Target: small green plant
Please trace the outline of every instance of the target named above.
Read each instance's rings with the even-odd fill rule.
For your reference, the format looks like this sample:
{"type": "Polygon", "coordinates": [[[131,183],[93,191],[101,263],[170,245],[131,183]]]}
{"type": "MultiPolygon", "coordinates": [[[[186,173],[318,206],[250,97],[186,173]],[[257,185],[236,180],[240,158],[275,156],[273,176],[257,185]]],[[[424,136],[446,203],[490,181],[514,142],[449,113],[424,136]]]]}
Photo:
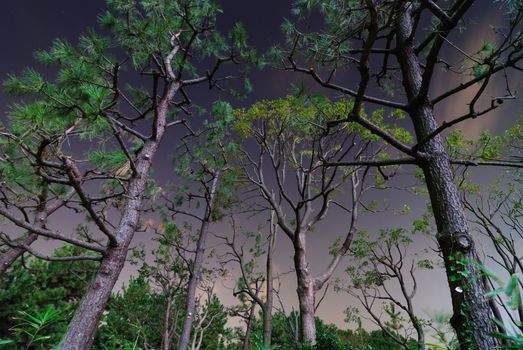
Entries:
{"type": "MultiPolygon", "coordinates": [[[[519,278],[515,274],[511,275],[509,280],[506,284],[498,277],[489,272],[485,272],[489,277],[497,282],[501,286],[486,294],[485,297],[492,298],[502,295],[507,299],[507,306],[512,310],[517,310],[521,305],[521,293],[519,289],[520,282],[519,278]]],[[[506,342],[503,344],[502,349],[508,350],[519,349],[523,349],[523,335],[514,329],[510,329],[500,320],[494,320],[500,328],[504,330],[504,333],[497,332],[491,335],[506,342]]]]}
{"type": "MultiPolygon", "coordinates": [[[[42,313],[37,309],[26,311],[19,311],[19,316],[14,318],[18,322],[10,329],[14,334],[28,338],[26,339],[25,348],[27,350],[33,347],[36,343],[41,343],[49,339],[51,336],[43,334],[44,330],[56,322],[60,319],[60,311],[56,309],[52,306],[48,306],[42,313]]],[[[13,342],[12,340],[2,340],[1,344],[9,344],[13,342]]]]}
{"type": "MultiPolygon", "coordinates": [[[[492,298],[500,296],[504,296],[506,299],[506,306],[512,310],[518,310],[522,304],[522,299],[520,289],[520,284],[521,282],[516,274],[512,274],[508,282],[504,281],[496,275],[482,267],[482,269],[484,274],[492,280],[497,282],[500,287],[499,287],[485,295],[486,298],[492,298]]],[[[517,322],[511,329],[500,320],[494,319],[496,323],[504,332],[497,332],[492,334],[492,336],[505,341],[501,348],[505,350],[519,350],[523,349],[523,335],[514,326],[520,327],[522,325],[517,322]]]]}

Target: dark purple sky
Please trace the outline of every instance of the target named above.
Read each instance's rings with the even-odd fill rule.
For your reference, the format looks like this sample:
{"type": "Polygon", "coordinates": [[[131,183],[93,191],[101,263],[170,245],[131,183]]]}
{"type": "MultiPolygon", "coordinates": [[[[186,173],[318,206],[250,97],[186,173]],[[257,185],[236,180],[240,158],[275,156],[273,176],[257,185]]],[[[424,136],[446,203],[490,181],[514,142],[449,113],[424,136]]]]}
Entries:
{"type": "MultiPolygon", "coordinates": [[[[105,9],[104,0],[75,1],[67,0],[19,0],[0,2],[0,46],[3,52],[0,62],[0,80],[5,79],[6,75],[20,72],[24,67],[33,66],[32,52],[36,50],[48,48],[54,38],[64,38],[74,42],[86,27],[96,27],[96,16],[105,9]]],[[[224,13],[219,19],[218,27],[227,30],[237,21],[243,22],[249,34],[251,44],[256,45],[261,52],[266,50],[273,44],[282,40],[280,26],[284,17],[290,17],[291,1],[275,0],[258,1],[246,0],[221,0],[224,13]]],[[[481,44],[481,40],[489,35],[488,23],[496,23],[501,19],[491,15],[491,11],[499,7],[499,3],[495,4],[489,0],[477,1],[472,13],[474,29],[467,34],[455,39],[468,51],[477,50],[481,44]]],[[[248,101],[283,96],[289,89],[289,82],[293,79],[300,79],[289,74],[269,70],[262,72],[255,72],[252,76],[254,91],[248,101]]],[[[403,201],[414,208],[412,216],[408,217],[392,214],[385,214],[379,217],[367,218],[364,226],[370,230],[380,227],[409,226],[412,218],[424,211],[426,198],[415,198],[408,194],[399,192],[391,195],[393,203],[400,206],[403,201]]],[[[419,294],[423,296],[418,307],[422,310],[447,308],[447,301],[446,283],[442,273],[435,272],[423,276],[419,294]]],[[[476,136],[486,128],[491,128],[496,132],[500,132],[520,115],[522,103],[518,101],[486,118],[462,125],[468,136],[476,136]]],[[[332,294],[324,303],[319,312],[320,317],[332,322],[342,323],[343,317],[342,310],[352,302],[344,295],[332,294]]],[[[311,239],[311,263],[324,266],[326,255],[326,247],[330,245],[333,235],[312,234],[311,239]]],[[[460,95],[438,108],[439,120],[448,119],[466,109],[466,93],[460,95]]],[[[282,245],[278,248],[280,256],[277,269],[284,271],[288,269],[291,253],[286,240],[282,238],[282,245]]],[[[443,75],[435,83],[435,89],[445,89],[458,83],[461,78],[443,75]]],[[[12,101],[0,93],[0,119],[12,101]]],[[[284,296],[291,302],[296,298],[293,283],[288,282],[284,296]]],[[[324,226],[326,232],[335,232],[341,221],[334,220],[324,226]]],[[[219,290],[226,301],[233,302],[229,291],[218,286],[219,290]]],[[[416,244],[420,248],[426,246],[429,240],[423,238],[416,244]]],[[[458,59],[455,52],[447,50],[449,58],[458,59]]],[[[514,88],[520,87],[519,81],[514,80],[514,88]]]]}

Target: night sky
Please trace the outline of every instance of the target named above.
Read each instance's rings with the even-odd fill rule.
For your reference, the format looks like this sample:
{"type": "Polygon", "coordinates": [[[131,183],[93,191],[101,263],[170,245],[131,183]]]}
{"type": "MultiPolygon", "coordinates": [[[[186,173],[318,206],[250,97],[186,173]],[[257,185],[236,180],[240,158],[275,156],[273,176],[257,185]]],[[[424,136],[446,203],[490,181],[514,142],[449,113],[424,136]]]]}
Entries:
{"type": "MultiPolygon", "coordinates": [[[[96,16],[105,9],[104,0],[75,1],[65,0],[19,0],[0,2],[0,45],[2,52],[0,63],[0,79],[4,80],[8,74],[18,73],[27,66],[34,66],[32,54],[35,50],[48,48],[54,38],[64,38],[74,42],[87,27],[97,27],[96,16]]],[[[237,20],[245,25],[249,35],[249,42],[263,52],[284,39],[279,28],[284,17],[290,17],[291,1],[275,0],[258,1],[222,0],[223,14],[218,20],[218,27],[223,30],[230,29],[237,20]]],[[[480,48],[482,38],[489,36],[490,30],[487,23],[495,23],[501,20],[497,9],[500,5],[490,0],[480,0],[473,9],[471,17],[474,28],[465,35],[454,38],[468,53],[480,48]]],[[[411,216],[388,213],[372,217],[364,216],[362,226],[371,232],[381,227],[410,227],[412,219],[424,212],[427,197],[416,197],[404,192],[388,194],[392,198],[391,203],[399,207],[405,202],[414,209],[411,216]]],[[[233,103],[245,105],[256,100],[280,97],[289,93],[289,82],[299,82],[301,77],[288,73],[272,70],[254,72],[251,78],[255,90],[246,101],[233,103]]],[[[449,309],[447,286],[444,276],[441,272],[432,272],[421,276],[418,304],[419,309],[427,312],[449,309]]],[[[521,114],[522,101],[509,103],[485,118],[461,125],[467,136],[474,137],[487,127],[496,133],[501,132],[521,114]]],[[[339,220],[331,221],[319,228],[322,233],[311,234],[309,246],[314,248],[310,254],[313,272],[323,268],[328,247],[333,239],[339,220]]],[[[353,303],[346,295],[331,293],[319,310],[318,315],[330,322],[343,323],[343,309],[353,303]]],[[[475,90],[470,88],[466,93],[457,96],[437,109],[439,120],[451,119],[467,109],[465,101],[475,90]]],[[[286,237],[281,236],[278,248],[277,271],[286,271],[291,265],[291,250],[286,237]]],[[[435,82],[434,93],[457,84],[462,77],[443,75],[435,82]]],[[[293,305],[296,298],[294,282],[289,279],[284,287],[284,299],[293,305]]],[[[218,285],[217,290],[226,304],[235,302],[231,292],[223,286],[218,285]]],[[[0,92],[0,118],[3,118],[12,100],[0,92]]],[[[422,249],[433,243],[430,238],[422,237],[416,241],[416,248],[422,249]]],[[[160,177],[169,177],[171,167],[155,169],[155,174],[160,177]]],[[[459,59],[457,52],[446,48],[447,59],[453,62],[459,59]]],[[[482,182],[493,173],[490,169],[476,175],[482,182]]],[[[127,268],[122,277],[123,282],[132,272],[132,268],[127,268]]],[[[214,230],[220,233],[226,229],[225,225],[217,225],[214,230]]],[[[513,88],[517,90],[521,83],[513,80],[513,88]]],[[[495,96],[497,91],[488,91],[486,97],[495,96]]],[[[143,234],[138,234],[134,240],[144,239],[143,234]]],[[[500,88],[502,83],[496,83],[492,90],[500,88]]],[[[169,149],[162,149],[164,157],[169,153],[169,149]]],[[[342,81],[350,81],[350,77],[341,77],[342,81]]],[[[232,286],[234,282],[227,282],[226,286],[232,286]]],[[[339,271],[344,269],[343,263],[339,271]]]]}

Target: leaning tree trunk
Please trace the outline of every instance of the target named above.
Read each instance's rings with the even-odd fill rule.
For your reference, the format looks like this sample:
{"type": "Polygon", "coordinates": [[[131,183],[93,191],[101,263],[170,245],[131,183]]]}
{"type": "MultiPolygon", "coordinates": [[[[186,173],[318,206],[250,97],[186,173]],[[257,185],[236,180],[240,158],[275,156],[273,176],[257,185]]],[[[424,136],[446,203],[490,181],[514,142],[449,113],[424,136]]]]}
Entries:
{"type": "Polygon", "coordinates": [[[126,259],[128,248],[138,224],[143,195],[147,185],[147,176],[151,163],[151,158],[157,148],[157,143],[147,143],[141,153],[142,157],[136,162],[136,166],[138,175],[129,184],[128,200],[121,220],[116,232],[116,245],[109,248],[103,259],[94,279],[90,284],[75,314],[68,327],[60,347],[61,350],[86,350],[90,348],[95,336],[98,324],[110,295],[124,265],[126,259]]]}
{"type": "MultiPolygon", "coordinates": [[[[438,232],[437,238],[443,257],[452,301],[453,311],[451,323],[455,330],[461,349],[473,349],[480,350],[497,348],[498,342],[489,335],[497,330],[488,304],[484,297],[485,290],[480,277],[481,272],[478,268],[478,261],[473,239],[470,234],[465,214],[453,176],[452,168],[441,138],[437,135],[424,144],[419,150],[427,155],[420,165],[424,173],[438,232]]],[[[415,53],[411,35],[414,24],[411,18],[412,3],[404,2],[397,14],[398,58],[403,76],[403,83],[410,103],[409,114],[414,125],[417,140],[423,140],[437,128],[433,108],[426,96],[420,96],[423,76],[420,63],[415,53]]]]}
{"type": "Polygon", "coordinates": [[[294,261],[296,272],[298,285],[297,290],[298,298],[299,302],[301,327],[300,339],[303,344],[311,345],[315,345],[316,341],[315,312],[314,308],[315,300],[314,278],[310,274],[308,264],[305,255],[305,249],[304,238],[301,234],[295,243],[295,250],[294,261]]]}
{"type": "Polygon", "coordinates": [[[109,246],[102,260],[96,275],[86,291],[74,316],[69,324],[65,335],[59,347],[60,350],[86,350],[90,349],[95,337],[98,325],[112,290],[123,268],[127,255],[128,248],[133,237],[139,221],[142,202],[147,185],[148,174],[151,167],[153,157],[156,153],[165,131],[168,108],[179,86],[175,83],[170,83],[164,96],[157,107],[157,119],[155,125],[155,137],[145,143],[135,162],[136,170],[128,185],[127,198],[119,225],[115,230],[116,244],[109,246]]]}
{"type": "Polygon", "coordinates": [[[196,290],[200,280],[203,263],[206,242],[209,232],[209,226],[214,205],[220,173],[218,170],[214,177],[211,187],[205,214],[201,225],[193,266],[188,285],[186,305],[186,316],[184,320],[182,331],[179,342],[178,347],[179,350],[186,350],[189,343],[192,328],[193,316],[195,306],[196,290]]]}

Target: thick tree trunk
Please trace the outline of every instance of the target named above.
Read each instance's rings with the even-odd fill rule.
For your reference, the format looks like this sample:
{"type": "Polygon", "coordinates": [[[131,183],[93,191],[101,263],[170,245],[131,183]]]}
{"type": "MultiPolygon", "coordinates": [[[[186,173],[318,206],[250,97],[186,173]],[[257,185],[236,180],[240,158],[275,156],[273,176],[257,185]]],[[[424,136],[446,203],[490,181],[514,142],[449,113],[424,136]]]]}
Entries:
{"type": "Polygon", "coordinates": [[[192,270],[188,285],[186,304],[186,314],[178,347],[179,350],[186,350],[189,343],[192,328],[193,316],[195,306],[196,290],[199,283],[205,254],[205,247],[207,238],[209,233],[208,230],[211,218],[211,214],[214,204],[219,177],[220,173],[218,171],[213,180],[211,187],[205,214],[201,226],[192,270]]]}
{"type": "Polygon", "coordinates": [[[423,168],[438,230],[437,239],[443,255],[452,300],[453,312],[451,323],[455,330],[462,349],[495,349],[499,343],[489,335],[496,331],[490,308],[484,296],[486,292],[483,285],[473,238],[470,234],[466,219],[456,186],[453,181],[452,171],[447,155],[442,151],[443,147],[439,138],[432,143],[433,149],[429,150],[430,158],[423,168]]]}
{"type": "Polygon", "coordinates": [[[86,350],[90,348],[95,336],[98,324],[110,295],[124,265],[129,245],[132,239],[138,223],[143,195],[147,184],[146,180],[151,163],[151,157],[156,151],[157,143],[148,143],[141,153],[142,158],[136,162],[137,171],[139,175],[132,180],[129,185],[128,200],[115,236],[117,241],[116,246],[109,247],[103,259],[94,279],[90,284],[73,318],[70,322],[68,328],[60,346],[60,350],[86,350]]]}
{"type": "Polygon", "coordinates": [[[311,345],[315,345],[316,341],[315,314],[315,292],[314,279],[310,274],[308,264],[305,255],[305,239],[304,234],[299,234],[295,247],[294,263],[297,276],[297,290],[299,303],[301,327],[300,339],[303,344],[311,345]]]}
{"type": "MultiPolygon", "coordinates": [[[[5,253],[0,256],[0,274],[4,273],[26,250],[25,248],[21,247],[13,247],[8,249],[5,253]]],[[[20,243],[24,246],[30,246],[38,238],[38,234],[29,233],[20,243]]]]}
{"type": "Polygon", "coordinates": [[[147,187],[148,174],[152,164],[152,160],[165,133],[167,112],[170,104],[179,88],[179,84],[173,82],[168,85],[165,94],[157,106],[155,123],[153,127],[153,137],[144,144],[135,161],[135,170],[128,185],[127,198],[119,225],[115,231],[116,244],[108,247],[97,274],[91,282],[73,318],[70,322],[59,348],[61,350],[86,350],[90,349],[97,331],[98,324],[113,288],[125,263],[128,248],[133,237],[139,221],[141,208],[144,194],[147,187]]]}
{"type": "Polygon", "coordinates": [[[90,349],[96,333],[99,321],[105,308],[107,301],[124,265],[127,253],[127,249],[133,234],[130,234],[126,242],[118,247],[111,249],[103,260],[94,280],[92,281],[77,310],[69,325],[60,347],[61,350],[85,350],[90,349]]]}
{"type": "Polygon", "coordinates": [[[300,339],[303,344],[311,345],[315,345],[316,341],[315,314],[314,308],[315,298],[313,284],[311,279],[302,282],[298,282],[298,293],[300,312],[301,330],[300,339]]]}
{"type": "MultiPolygon", "coordinates": [[[[441,138],[437,135],[423,145],[420,150],[427,155],[421,164],[424,174],[438,231],[437,240],[443,256],[453,307],[452,325],[456,331],[461,349],[473,350],[496,349],[498,342],[489,335],[496,330],[488,304],[484,297],[485,291],[477,264],[478,262],[472,236],[470,234],[462,203],[456,186],[453,180],[453,172],[441,138]]],[[[415,128],[417,140],[423,140],[438,127],[431,104],[426,96],[420,96],[423,77],[419,60],[415,54],[411,35],[414,24],[411,17],[412,3],[406,1],[397,12],[398,58],[403,76],[403,82],[410,104],[409,113],[415,128]]]]}
{"type": "MultiPolygon", "coordinates": [[[[48,186],[45,182],[39,195],[39,203],[37,208],[35,217],[33,222],[37,227],[44,228],[47,223],[49,216],[63,206],[63,205],[74,193],[73,189],[65,196],[63,200],[58,200],[53,203],[48,203],[48,186]]],[[[17,259],[21,257],[26,250],[24,247],[28,247],[36,241],[39,235],[32,233],[28,233],[19,243],[20,247],[10,247],[0,258],[0,274],[4,273],[17,259]]]]}

